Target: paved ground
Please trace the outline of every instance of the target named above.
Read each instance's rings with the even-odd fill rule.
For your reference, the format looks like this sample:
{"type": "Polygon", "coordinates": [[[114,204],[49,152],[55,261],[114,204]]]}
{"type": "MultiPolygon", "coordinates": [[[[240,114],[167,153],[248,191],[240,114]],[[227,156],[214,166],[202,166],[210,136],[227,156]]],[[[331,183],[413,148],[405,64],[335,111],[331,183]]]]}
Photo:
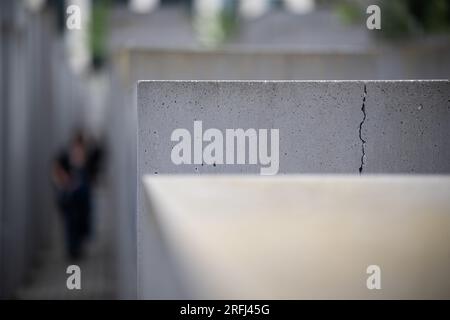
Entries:
{"type": "Polygon", "coordinates": [[[81,269],[81,290],[68,290],[66,286],[66,282],[68,275],[66,271],[67,266],[71,264],[65,257],[62,229],[61,228],[61,222],[55,213],[55,220],[51,229],[52,235],[51,234],[52,242],[50,247],[42,253],[40,266],[31,272],[29,283],[19,291],[17,297],[20,299],[110,299],[115,298],[114,265],[112,234],[112,217],[108,217],[111,211],[107,208],[107,191],[103,186],[96,191],[97,196],[96,201],[96,215],[94,219],[95,234],[90,244],[86,253],[86,257],[78,263],[81,269]]]}

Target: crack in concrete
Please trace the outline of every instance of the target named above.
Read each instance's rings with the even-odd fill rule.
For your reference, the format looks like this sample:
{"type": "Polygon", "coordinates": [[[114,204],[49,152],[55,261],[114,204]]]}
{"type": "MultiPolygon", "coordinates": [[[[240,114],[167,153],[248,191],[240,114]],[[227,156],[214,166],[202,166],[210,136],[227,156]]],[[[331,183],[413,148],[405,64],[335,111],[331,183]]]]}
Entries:
{"type": "Polygon", "coordinates": [[[360,175],[363,171],[365,162],[365,147],[366,141],[362,136],[362,128],[365,122],[366,118],[366,112],[365,105],[367,93],[367,88],[365,83],[364,85],[363,100],[361,110],[363,114],[363,117],[361,122],[359,126],[359,138],[361,142],[361,147],[362,151],[360,167],[359,166],[359,171],[360,175]]]}

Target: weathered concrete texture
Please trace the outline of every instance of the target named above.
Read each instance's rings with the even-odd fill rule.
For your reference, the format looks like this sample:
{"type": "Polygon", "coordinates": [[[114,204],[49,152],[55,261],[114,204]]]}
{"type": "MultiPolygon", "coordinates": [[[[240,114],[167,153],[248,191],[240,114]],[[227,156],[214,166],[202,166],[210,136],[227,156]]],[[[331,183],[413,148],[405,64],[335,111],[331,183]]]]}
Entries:
{"type": "Polygon", "coordinates": [[[367,82],[365,107],[366,119],[362,125],[362,139],[366,141],[365,146],[365,156],[363,168],[363,173],[450,173],[450,83],[446,81],[400,81],[393,82],[382,81],[378,82],[367,82]]]}
{"type": "Polygon", "coordinates": [[[137,186],[138,190],[137,216],[138,296],[148,298],[175,298],[184,296],[176,281],[176,273],[172,268],[157,225],[146,212],[141,178],[146,174],[246,173],[259,174],[260,165],[174,165],[171,160],[171,151],[176,142],[171,142],[171,133],[178,128],[185,128],[192,133],[195,120],[203,121],[203,129],[216,128],[220,130],[243,128],[268,129],[275,128],[280,130],[280,154],[279,173],[348,173],[352,174],[376,172],[420,172],[449,173],[449,85],[448,81],[426,82],[316,81],[141,81],[138,85],[138,102],[137,186]]]}
{"type": "Polygon", "coordinates": [[[194,120],[203,120],[203,129],[217,128],[223,131],[228,128],[259,129],[276,128],[280,130],[280,173],[390,173],[416,172],[421,173],[446,173],[450,172],[450,91],[450,83],[446,81],[318,81],[280,81],[228,82],[206,81],[144,81],[139,83],[138,94],[139,148],[138,153],[139,173],[257,173],[260,165],[219,165],[215,166],[199,165],[174,165],[170,160],[170,152],[175,143],[170,141],[170,134],[177,128],[186,128],[192,132],[194,120]]]}
{"type": "Polygon", "coordinates": [[[171,162],[171,150],[176,143],[170,141],[171,133],[178,128],[185,128],[192,132],[195,119],[203,121],[203,129],[216,128],[220,130],[241,128],[270,129],[275,128],[280,130],[280,173],[304,173],[308,172],[335,173],[358,173],[361,149],[358,130],[361,119],[361,105],[364,84],[360,82],[294,82],[244,82],[190,81],[186,82],[168,81],[144,81],[139,83],[138,94],[138,123],[138,158],[139,176],[145,173],[258,173],[261,165],[176,165],[171,162]]]}
{"type": "Polygon", "coordinates": [[[143,81],[138,84],[138,216],[137,224],[138,242],[138,295],[147,298],[174,298],[183,296],[177,282],[157,227],[145,212],[141,179],[144,174],[201,173],[259,173],[260,165],[174,165],[171,160],[171,149],[176,143],[171,141],[171,133],[178,128],[185,128],[192,132],[195,120],[203,120],[203,129],[216,128],[220,130],[242,128],[269,129],[277,127],[280,131],[280,173],[332,172],[345,173],[358,173],[361,146],[358,133],[363,86],[362,82],[247,82],[187,81],[143,81]],[[153,270],[153,272],[139,272],[139,270],[153,270]]]}

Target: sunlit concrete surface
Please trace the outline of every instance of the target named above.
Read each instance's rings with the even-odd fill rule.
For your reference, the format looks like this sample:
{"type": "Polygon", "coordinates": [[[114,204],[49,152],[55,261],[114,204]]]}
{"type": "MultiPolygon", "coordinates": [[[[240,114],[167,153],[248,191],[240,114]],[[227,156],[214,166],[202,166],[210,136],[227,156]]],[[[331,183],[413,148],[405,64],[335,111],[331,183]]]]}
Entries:
{"type": "MultiPolygon", "coordinates": [[[[252,299],[357,298],[368,299],[389,298],[450,298],[450,176],[284,176],[270,177],[206,176],[147,176],[143,177],[147,206],[147,218],[156,224],[164,247],[181,284],[185,297],[201,298],[252,299]],[[381,290],[369,290],[365,284],[369,275],[365,272],[369,265],[378,265],[381,269],[381,290]]],[[[158,271],[147,267],[138,251],[139,281],[144,281],[150,272],[158,278],[158,271]]],[[[140,297],[145,298],[152,295],[145,283],[140,283],[140,297]]],[[[142,240],[142,235],[138,235],[138,242],[142,240]]]]}

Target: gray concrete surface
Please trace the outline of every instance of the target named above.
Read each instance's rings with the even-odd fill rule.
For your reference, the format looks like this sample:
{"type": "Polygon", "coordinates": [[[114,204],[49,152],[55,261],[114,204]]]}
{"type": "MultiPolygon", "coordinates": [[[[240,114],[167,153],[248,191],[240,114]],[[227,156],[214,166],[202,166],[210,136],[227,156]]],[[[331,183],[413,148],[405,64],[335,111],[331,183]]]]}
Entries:
{"type": "Polygon", "coordinates": [[[50,181],[50,170],[52,158],[69,138],[74,128],[81,124],[83,106],[86,104],[85,93],[85,84],[67,67],[64,43],[56,29],[55,12],[48,6],[38,13],[27,10],[22,2],[9,0],[0,2],[0,22],[2,26],[0,33],[1,50],[0,103],[0,186],[0,298],[14,298],[20,285],[30,280],[30,272],[40,261],[40,252],[47,249],[51,242],[49,226],[53,212],[54,196],[50,181]]]}
{"type": "Polygon", "coordinates": [[[450,75],[450,42],[448,36],[428,37],[397,42],[376,41],[372,32],[367,30],[364,25],[343,26],[334,14],[320,11],[300,17],[275,10],[255,20],[241,21],[239,33],[228,42],[217,48],[206,48],[201,46],[195,34],[187,12],[175,7],[162,7],[149,15],[136,15],[121,9],[113,12],[109,43],[111,50],[111,81],[112,85],[109,120],[109,149],[114,155],[111,159],[111,180],[115,187],[113,199],[120,224],[129,226],[118,230],[118,240],[121,269],[121,290],[123,297],[134,297],[136,291],[134,286],[136,275],[136,238],[134,226],[136,221],[136,190],[135,177],[137,172],[135,151],[137,119],[135,107],[135,83],[141,80],[281,80],[424,79],[448,79],[450,75]]]}
{"type": "Polygon", "coordinates": [[[114,53],[114,58],[121,67],[121,77],[127,81],[135,81],[143,79],[156,80],[328,80],[341,79],[345,80],[360,79],[380,79],[377,58],[373,51],[347,49],[337,50],[289,50],[282,48],[261,49],[253,48],[225,48],[216,50],[194,49],[187,48],[174,50],[164,48],[160,49],[143,49],[138,47],[120,50],[114,53]]]}
{"type": "Polygon", "coordinates": [[[169,48],[155,48],[149,49],[137,47],[126,48],[120,48],[113,51],[113,61],[118,67],[117,75],[125,87],[130,86],[136,81],[144,79],[151,80],[356,80],[360,79],[381,80],[424,79],[448,79],[450,75],[450,47],[448,39],[442,39],[442,41],[416,42],[407,46],[398,46],[394,47],[362,50],[349,48],[327,50],[317,49],[255,48],[227,47],[215,50],[183,48],[174,50],[169,48]]]}
{"type": "Polygon", "coordinates": [[[280,10],[272,10],[257,19],[240,19],[237,33],[217,48],[207,48],[201,45],[187,9],[180,6],[162,6],[152,13],[145,15],[135,15],[121,7],[112,11],[111,35],[109,43],[115,64],[120,64],[122,76],[131,82],[143,79],[172,80],[180,79],[187,80],[199,79],[260,80],[330,80],[375,79],[379,80],[392,79],[433,79],[450,77],[450,42],[448,35],[423,35],[402,41],[386,41],[379,37],[377,32],[367,30],[365,23],[346,24],[330,7],[320,8],[316,11],[299,16],[280,10]]]}
{"type": "Polygon", "coordinates": [[[363,171],[369,173],[450,173],[450,83],[446,81],[406,81],[404,82],[370,82],[365,86],[367,91],[365,105],[366,120],[362,125],[362,137],[365,141],[365,161],[363,171]]]}
{"type": "Polygon", "coordinates": [[[155,222],[145,214],[141,180],[144,174],[188,174],[259,173],[259,165],[176,165],[171,162],[171,148],[177,143],[170,140],[172,130],[185,127],[192,133],[194,120],[202,120],[204,129],[210,128],[225,129],[247,128],[265,129],[278,128],[280,132],[280,174],[293,173],[347,173],[352,174],[380,172],[399,173],[409,172],[422,173],[449,173],[447,144],[450,133],[450,115],[448,107],[450,92],[449,81],[390,81],[384,82],[362,81],[259,81],[242,82],[229,81],[141,81],[138,85],[138,142],[137,169],[138,206],[137,231],[138,237],[138,295],[147,298],[160,298],[175,297],[174,292],[183,296],[182,289],[178,288],[175,276],[155,222]],[[422,133],[422,138],[417,138],[416,133],[422,133]],[[139,270],[155,270],[152,273],[139,270]],[[416,127],[423,122],[424,126],[416,127]]]}
{"type": "Polygon", "coordinates": [[[360,142],[358,136],[358,127],[362,117],[361,109],[363,86],[362,82],[198,82],[194,81],[182,82],[143,82],[138,86],[139,172],[168,173],[222,173],[226,172],[255,173],[259,172],[259,165],[219,165],[215,166],[199,165],[175,165],[169,160],[173,144],[170,140],[171,132],[178,128],[185,128],[192,132],[195,120],[202,120],[204,129],[213,128],[224,130],[229,128],[280,129],[280,168],[282,173],[297,172],[356,172],[359,164],[360,142]],[[340,125],[324,125],[329,123],[340,125]]]}
{"type": "Polygon", "coordinates": [[[184,128],[193,133],[194,120],[203,120],[203,131],[209,128],[216,128],[220,130],[242,128],[268,129],[275,128],[280,130],[280,173],[358,173],[360,169],[364,173],[380,172],[399,173],[409,172],[424,173],[449,173],[450,143],[448,137],[450,133],[450,83],[446,81],[283,81],[238,82],[228,81],[140,81],[138,87],[138,174],[149,173],[157,174],[170,173],[258,173],[259,165],[174,165],[170,157],[172,148],[176,143],[171,141],[171,133],[178,128],[184,128]]]}
{"type": "Polygon", "coordinates": [[[36,259],[36,252],[47,244],[46,224],[49,218],[51,190],[48,181],[48,167],[51,155],[53,127],[50,123],[53,106],[52,78],[50,66],[58,66],[60,61],[52,61],[53,55],[48,53],[54,42],[52,26],[53,17],[47,9],[38,14],[30,14],[16,1],[2,1],[0,5],[0,22],[2,26],[0,33],[2,69],[0,83],[2,88],[0,125],[2,133],[0,171],[2,172],[0,182],[1,201],[0,206],[0,298],[11,298],[20,284],[27,279],[27,272],[36,259]]]}

